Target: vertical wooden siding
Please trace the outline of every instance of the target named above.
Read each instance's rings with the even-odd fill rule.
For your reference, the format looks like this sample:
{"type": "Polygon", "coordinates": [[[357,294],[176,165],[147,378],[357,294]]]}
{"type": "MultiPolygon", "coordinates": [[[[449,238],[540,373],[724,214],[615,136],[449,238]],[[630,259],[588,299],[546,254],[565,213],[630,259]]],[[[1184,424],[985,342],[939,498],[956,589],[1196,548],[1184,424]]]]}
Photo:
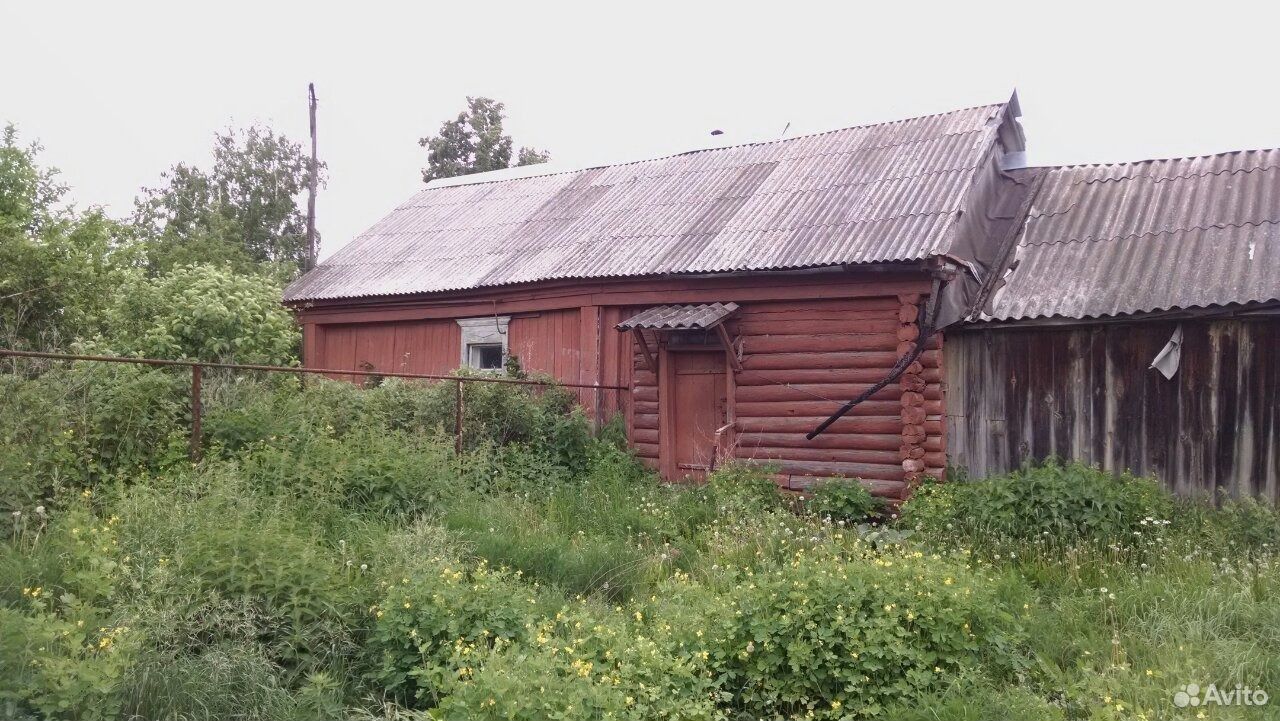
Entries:
{"type": "Polygon", "coordinates": [[[1180,323],[1169,321],[1064,328],[993,329],[971,328],[947,335],[948,422],[952,462],[977,476],[1005,472],[1028,459],[1042,459],[1051,455],[1157,477],[1170,489],[1182,495],[1207,495],[1224,491],[1234,496],[1255,495],[1276,499],[1280,479],[1280,320],[1182,320],[1184,336],[1180,369],[1171,381],[1147,367],[1180,323]]]}
{"type": "Polygon", "coordinates": [[[369,368],[391,372],[445,374],[458,367],[460,358],[460,329],[454,320],[423,320],[397,322],[354,324],[327,324],[314,326],[316,339],[313,345],[316,356],[304,358],[306,364],[312,367],[361,370],[369,368]]]}
{"type": "Polygon", "coordinates": [[[518,357],[523,369],[532,373],[545,373],[563,381],[578,382],[582,361],[580,315],[578,308],[513,316],[509,325],[508,352],[518,357]]]}

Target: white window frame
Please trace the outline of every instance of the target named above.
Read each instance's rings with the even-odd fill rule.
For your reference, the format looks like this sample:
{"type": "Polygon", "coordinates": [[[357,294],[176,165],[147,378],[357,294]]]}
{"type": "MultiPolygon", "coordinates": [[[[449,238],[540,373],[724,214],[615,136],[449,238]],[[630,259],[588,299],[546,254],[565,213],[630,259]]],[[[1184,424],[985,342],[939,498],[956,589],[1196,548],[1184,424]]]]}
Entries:
{"type": "Polygon", "coordinates": [[[470,347],[474,345],[501,345],[502,353],[502,360],[504,365],[508,356],[508,338],[509,316],[488,316],[479,318],[456,319],[461,331],[461,341],[460,346],[461,354],[459,367],[476,369],[470,362],[471,355],[470,347]]]}

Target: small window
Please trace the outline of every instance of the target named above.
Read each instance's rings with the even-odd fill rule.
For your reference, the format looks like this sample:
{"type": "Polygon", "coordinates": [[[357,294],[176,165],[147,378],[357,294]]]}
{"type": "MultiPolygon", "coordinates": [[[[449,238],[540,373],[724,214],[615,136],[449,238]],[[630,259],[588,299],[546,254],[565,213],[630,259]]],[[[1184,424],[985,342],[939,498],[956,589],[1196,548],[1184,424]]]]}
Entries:
{"type": "Polygon", "coordinates": [[[486,343],[482,344],[468,344],[468,366],[475,369],[484,370],[501,370],[503,366],[503,349],[501,343],[486,343]]]}

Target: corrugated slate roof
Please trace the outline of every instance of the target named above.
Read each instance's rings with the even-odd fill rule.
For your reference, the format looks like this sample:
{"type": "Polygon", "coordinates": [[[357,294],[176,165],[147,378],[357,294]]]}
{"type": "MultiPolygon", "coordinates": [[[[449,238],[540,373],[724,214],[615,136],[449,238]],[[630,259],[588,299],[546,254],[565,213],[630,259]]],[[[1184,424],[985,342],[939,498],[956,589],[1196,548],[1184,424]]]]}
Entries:
{"type": "Polygon", "coordinates": [[[664,158],[571,172],[512,179],[425,188],[330,258],[289,286],[284,300],[295,301],[440,292],[545,280],[798,268],[869,262],[916,260],[947,253],[955,241],[955,227],[976,174],[990,158],[1010,106],[1001,104],[769,142],[697,151],[664,158]]]}
{"type": "Polygon", "coordinates": [[[1020,232],[1014,256],[1017,266],[1006,276],[1007,285],[994,293],[987,321],[1049,317],[1082,318],[1280,300],[1280,149],[1226,153],[1212,156],[1113,164],[1029,169],[1023,173],[1044,173],[1043,182],[1020,232]]]}
{"type": "Polygon", "coordinates": [[[724,303],[716,303],[707,304],[665,305],[648,309],[616,325],[617,330],[646,329],[707,329],[716,326],[738,310],[739,306],[734,302],[724,303]]]}

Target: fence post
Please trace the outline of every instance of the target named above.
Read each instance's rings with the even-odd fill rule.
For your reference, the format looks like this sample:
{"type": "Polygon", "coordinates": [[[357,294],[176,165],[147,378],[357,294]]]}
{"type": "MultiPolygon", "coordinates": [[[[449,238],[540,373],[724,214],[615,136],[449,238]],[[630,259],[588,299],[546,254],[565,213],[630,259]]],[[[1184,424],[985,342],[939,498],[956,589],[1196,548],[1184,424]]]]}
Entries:
{"type": "Polygon", "coordinates": [[[455,387],[455,452],[460,460],[463,448],[463,380],[457,380],[455,387]]]}
{"type": "Polygon", "coordinates": [[[191,366],[191,409],[192,421],[189,451],[190,459],[194,462],[198,461],[201,455],[202,435],[202,402],[201,398],[202,370],[201,366],[197,364],[191,366]]]}

